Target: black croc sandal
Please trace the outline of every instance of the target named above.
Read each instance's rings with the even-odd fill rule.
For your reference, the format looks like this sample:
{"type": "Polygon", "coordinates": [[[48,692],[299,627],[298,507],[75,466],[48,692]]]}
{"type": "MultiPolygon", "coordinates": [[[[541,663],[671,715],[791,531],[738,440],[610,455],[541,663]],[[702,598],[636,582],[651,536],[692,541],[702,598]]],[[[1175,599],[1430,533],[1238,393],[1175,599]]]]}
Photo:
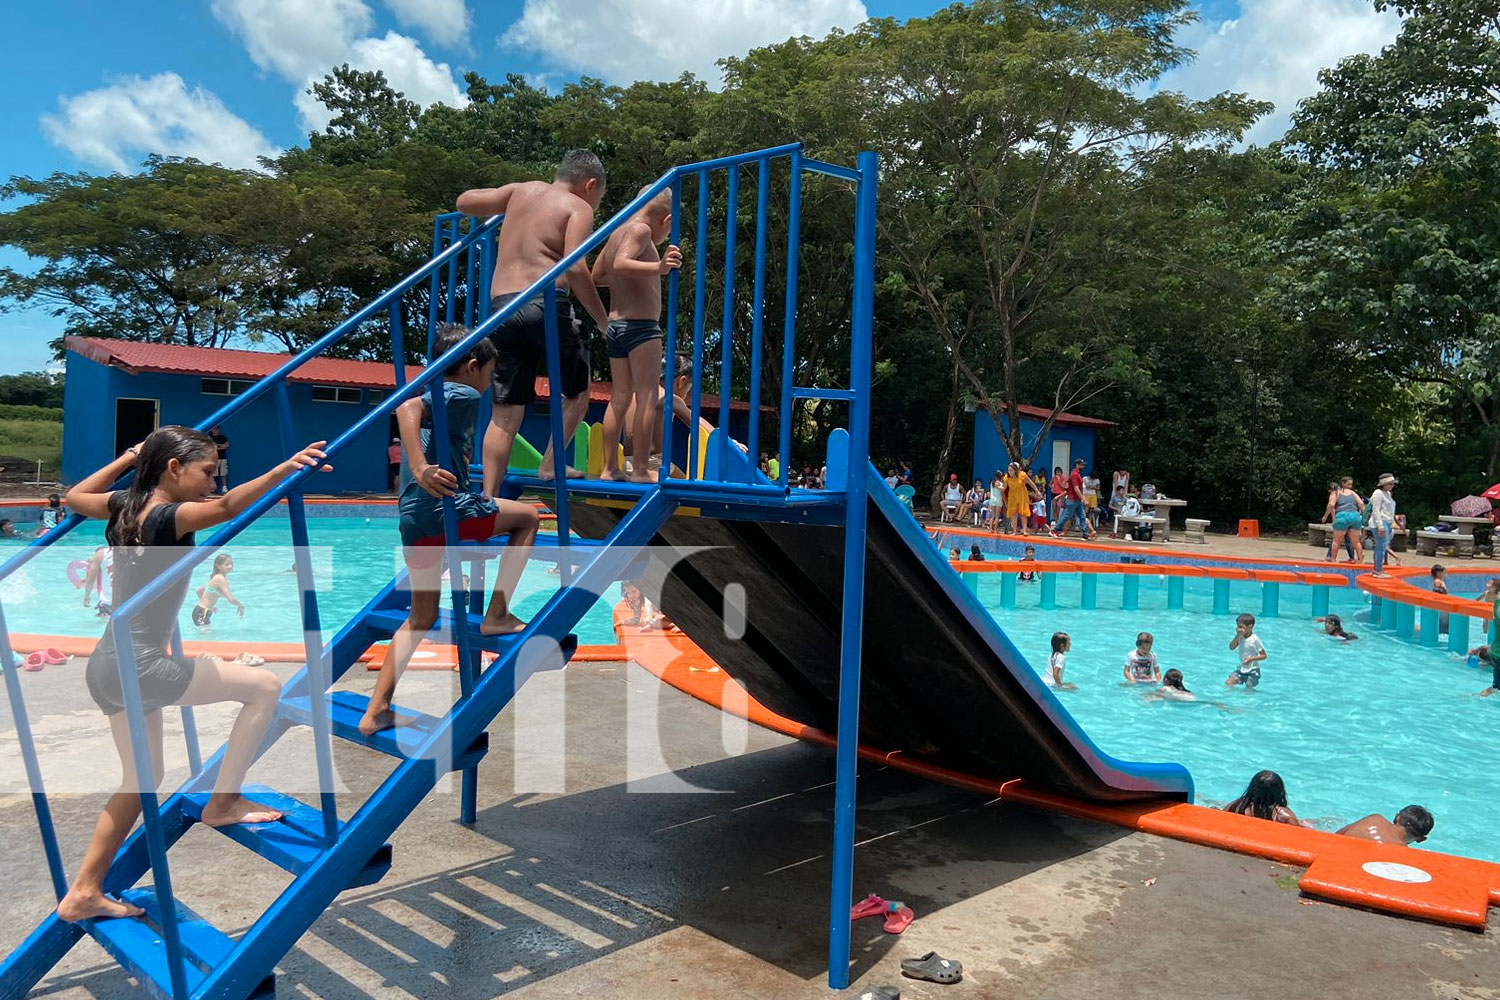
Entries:
{"type": "Polygon", "coordinates": [[[900,1000],[900,989],[890,986],[873,986],[859,993],[854,1000],[900,1000]]]}
{"type": "Polygon", "coordinates": [[[959,982],[962,978],[962,967],[960,962],[944,959],[935,952],[930,952],[918,958],[902,960],[901,965],[903,974],[911,978],[942,984],[951,984],[959,982]]]}

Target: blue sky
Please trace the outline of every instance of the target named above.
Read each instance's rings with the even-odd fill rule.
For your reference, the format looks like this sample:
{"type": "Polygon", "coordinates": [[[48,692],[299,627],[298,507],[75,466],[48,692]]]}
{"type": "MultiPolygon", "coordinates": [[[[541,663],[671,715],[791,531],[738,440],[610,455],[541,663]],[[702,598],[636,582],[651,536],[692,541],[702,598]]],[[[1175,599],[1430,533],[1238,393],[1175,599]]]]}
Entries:
{"type": "MultiPolygon", "coordinates": [[[[866,16],[921,17],[942,5],[922,0],[610,0],[77,0],[64,5],[8,4],[6,37],[0,44],[0,82],[8,99],[0,105],[0,176],[135,169],[148,152],[162,152],[252,167],[255,157],[304,141],[308,128],[321,125],[304,86],[339,61],[384,70],[397,87],[423,103],[459,100],[463,72],[472,68],[493,79],[518,71],[553,88],[585,72],[620,84],[644,77],[673,78],[685,68],[712,79],[714,59],[795,34],[823,35],[830,26],[850,27],[866,16]]],[[[1276,138],[1296,100],[1314,92],[1316,70],[1354,51],[1375,51],[1394,35],[1395,17],[1375,13],[1365,0],[1206,0],[1200,21],[1183,38],[1201,57],[1161,82],[1195,96],[1236,89],[1277,103],[1279,112],[1256,129],[1252,142],[1276,138]]],[[[50,362],[46,343],[63,332],[60,323],[42,312],[0,312],[0,374],[41,369],[50,362]]],[[[24,257],[0,247],[0,266],[24,267],[24,257]]]]}

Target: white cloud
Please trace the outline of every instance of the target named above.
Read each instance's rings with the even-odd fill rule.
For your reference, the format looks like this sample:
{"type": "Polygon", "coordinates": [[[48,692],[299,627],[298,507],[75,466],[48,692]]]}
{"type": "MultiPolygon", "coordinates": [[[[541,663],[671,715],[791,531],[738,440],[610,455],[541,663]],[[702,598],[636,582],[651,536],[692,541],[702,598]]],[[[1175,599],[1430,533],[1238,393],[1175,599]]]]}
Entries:
{"type": "MultiPolygon", "coordinates": [[[[370,71],[381,70],[392,87],[423,107],[438,103],[458,107],[468,102],[464,93],[455,82],[448,63],[434,63],[414,39],[389,31],[383,38],[365,38],[352,43],[343,60],[356,69],[370,71]]],[[[320,131],[331,118],[327,110],[304,87],[296,96],[295,103],[302,115],[304,124],[309,130],[320,131]]]]}
{"type": "Polygon", "coordinates": [[[455,46],[463,45],[467,40],[471,26],[469,14],[463,0],[385,0],[386,7],[390,9],[402,25],[417,29],[433,42],[440,45],[455,46]]]}
{"type": "Polygon", "coordinates": [[[276,73],[292,83],[300,84],[309,78],[318,78],[346,60],[351,42],[368,31],[373,23],[373,16],[368,6],[360,0],[214,0],[212,9],[216,18],[240,38],[252,60],[263,69],[276,73]]]}
{"type": "Polygon", "coordinates": [[[199,87],[189,90],[180,75],[166,71],[149,78],[131,77],[102,88],[59,99],[59,113],[41,117],[42,128],[51,140],[86,161],[115,171],[128,172],[148,153],[195,158],[232,167],[256,168],[258,156],[275,156],[279,151],[256,129],[229,111],[216,95],[199,87]]]}
{"type": "Polygon", "coordinates": [[[1375,53],[1395,38],[1400,22],[1394,11],[1377,12],[1366,0],[1241,0],[1237,18],[1217,22],[1203,21],[1181,34],[1179,41],[1198,51],[1197,61],[1163,76],[1160,87],[1180,91],[1199,99],[1227,90],[1274,102],[1277,108],[1248,132],[1247,141],[1261,145],[1282,137],[1298,101],[1318,92],[1317,73],[1353,53],[1375,53]]]}
{"type": "Polygon", "coordinates": [[[599,75],[611,82],[625,84],[639,80],[671,80],[687,70],[716,87],[722,78],[715,64],[720,57],[741,55],[756,47],[802,35],[821,37],[834,27],[851,28],[868,17],[862,0],[580,0],[527,0],[520,18],[506,32],[501,41],[504,46],[536,52],[558,69],[599,75]]]}

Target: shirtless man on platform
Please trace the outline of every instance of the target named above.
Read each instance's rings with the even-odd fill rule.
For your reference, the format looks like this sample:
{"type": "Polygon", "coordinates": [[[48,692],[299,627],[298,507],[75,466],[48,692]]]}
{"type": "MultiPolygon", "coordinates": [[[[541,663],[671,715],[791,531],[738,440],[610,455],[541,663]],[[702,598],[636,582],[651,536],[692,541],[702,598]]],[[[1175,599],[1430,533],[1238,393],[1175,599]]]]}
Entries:
{"type": "MultiPolygon", "coordinates": [[[[505,217],[498,238],[491,290],[493,312],[509,303],[591,235],[594,216],[607,188],[604,169],[597,157],[584,149],[565,154],[551,183],[536,181],[465,191],[457,200],[457,211],[480,218],[503,213],[505,217]]],[[[483,440],[483,491],[490,497],[498,494],[527,405],[534,399],[536,374],[546,360],[545,324],[542,295],[538,295],[490,333],[499,355],[494,374],[492,421],[483,440]]],[[[549,373],[559,379],[563,398],[563,443],[550,442],[538,472],[543,480],[555,476],[554,446],[565,450],[587,409],[590,372],[588,349],[574,320],[569,289],[602,331],[610,322],[585,261],[581,258],[565,274],[557,288],[556,313],[561,372],[549,373]]],[[[567,476],[579,477],[583,473],[568,467],[567,476]]]]}

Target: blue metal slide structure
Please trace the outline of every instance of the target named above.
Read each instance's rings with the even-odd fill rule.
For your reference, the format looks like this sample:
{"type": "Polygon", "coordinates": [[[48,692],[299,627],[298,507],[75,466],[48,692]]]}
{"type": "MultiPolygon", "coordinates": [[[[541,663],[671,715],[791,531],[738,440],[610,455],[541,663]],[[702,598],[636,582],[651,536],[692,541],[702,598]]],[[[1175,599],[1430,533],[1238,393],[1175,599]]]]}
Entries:
{"type": "MultiPolygon", "coordinates": [[[[249,793],[286,811],[283,822],[220,828],[224,838],[282,868],[291,879],[276,900],[237,938],[211,925],[173,896],[170,849],[199,818],[224,750],[202,757],[190,709],[182,709],[192,775],[169,795],[141,794],[143,817],[110,868],[105,889],[141,905],[146,918],[64,923],[52,913],[0,965],[0,1000],[23,997],[85,934],[95,940],[155,998],[235,1000],[273,992],[275,965],[343,890],[379,881],[391,865],[390,836],[447,772],[461,772],[460,818],[474,820],[478,764],[488,749],[486,729],[532,674],[564,666],[576,645],[572,629],[611,582],[643,573],[642,546],[663,541],[737,554],[738,578],[723,557],[672,562],[662,601],[709,651],[723,631],[724,587],[737,580],[748,585],[752,654],[733,657],[736,672],[768,706],[837,731],[829,985],[848,985],[857,736],[898,732],[891,705],[919,688],[941,691],[971,707],[931,720],[932,735],[899,730],[951,760],[1094,798],[1190,795],[1187,774],[1175,766],[1125,765],[1098,752],[1059,706],[867,465],[874,296],[876,161],[866,152],[854,168],[817,161],[793,144],[671,169],[513,302],[491,314],[487,294],[500,220],[436,219],[432,259],[203,423],[222,424],[263,394],[276,400],[286,453],[301,445],[287,397],[287,376],[369,323],[384,323],[392,340],[397,390],[326,447],[332,459],[406,400],[441,389],[442,358],[408,379],[406,327],[423,328],[428,349],[439,321],[465,322],[474,332],[445,358],[458,357],[531,297],[542,296],[550,324],[557,279],[653,197],[668,190],[674,200],[672,242],[680,242],[685,188],[697,196],[690,295],[676,271],[668,278],[665,357],[672,368],[680,348],[694,363],[686,450],[674,456],[672,427],[664,427],[662,472],[654,485],[506,478],[505,491],[548,495],[559,528],[554,542],[533,548],[533,558],[558,562],[559,586],[520,635],[492,639],[477,632],[486,566],[505,539],[460,547],[451,502],[446,513],[449,567],[467,566],[471,590],[464,592],[459,571],[440,625],[459,648],[460,697],[441,715],[414,713],[414,724],[365,738],[356,728],[367,699],[333,686],[373,643],[391,636],[410,608],[403,575],[374,585],[366,607],[346,623],[324,623],[313,583],[303,493],[316,485],[312,469],[288,478],[115,611],[112,621],[141,789],[152,787],[145,720],[127,629],[134,615],[281,501],[288,505],[308,665],[287,683],[262,752],[296,726],[312,727],[319,787],[307,801],[261,787],[249,793]],[[848,386],[800,387],[796,347],[801,207],[804,182],[853,188],[850,286],[816,293],[850,296],[848,386]],[[719,393],[718,427],[727,427],[734,390],[760,403],[763,370],[780,362],[779,482],[764,480],[721,431],[709,437],[706,468],[696,468],[705,369],[719,393]],[[838,401],[848,407],[847,429],[833,434],[828,490],[789,489],[793,408],[805,400],[838,401]],[[334,739],[360,744],[397,762],[381,786],[349,815],[340,815],[334,792],[332,745],[334,739]],[[763,357],[769,258],[779,253],[785,268],[780,357],[763,357]],[[949,650],[943,667],[914,654],[897,661],[888,638],[895,601],[932,650],[949,650]],[[751,288],[735,290],[741,223],[754,252],[751,288]],[[741,183],[754,189],[754,216],[741,208],[741,183]],[[723,313],[710,316],[709,284],[714,283],[723,313]],[[710,239],[722,248],[722,259],[709,260],[710,239]],[[797,645],[797,626],[817,640],[797,645]],[[689,478],[668,478],[675,460],[689,478]],[[919,669],[948,671],[922,681],[919,669]]],[[[59,899],[69,885],[1,606],[0,662],[51,880],[59,899]]],[[[74,516],[0,567],[1,581],[78,527],[74,516]]],[[[560,382],[554,378],[549,408],[553,439],[561,438],[560,382]]],[[[758,405],[751,405],[748,454],[761,450],[758,405]]],[[[435,439],[447,449],[442,407],[434,408],[435,439]]],[[[549,369],[558,369],[556,330],[548,330],[549,369]]]]}

